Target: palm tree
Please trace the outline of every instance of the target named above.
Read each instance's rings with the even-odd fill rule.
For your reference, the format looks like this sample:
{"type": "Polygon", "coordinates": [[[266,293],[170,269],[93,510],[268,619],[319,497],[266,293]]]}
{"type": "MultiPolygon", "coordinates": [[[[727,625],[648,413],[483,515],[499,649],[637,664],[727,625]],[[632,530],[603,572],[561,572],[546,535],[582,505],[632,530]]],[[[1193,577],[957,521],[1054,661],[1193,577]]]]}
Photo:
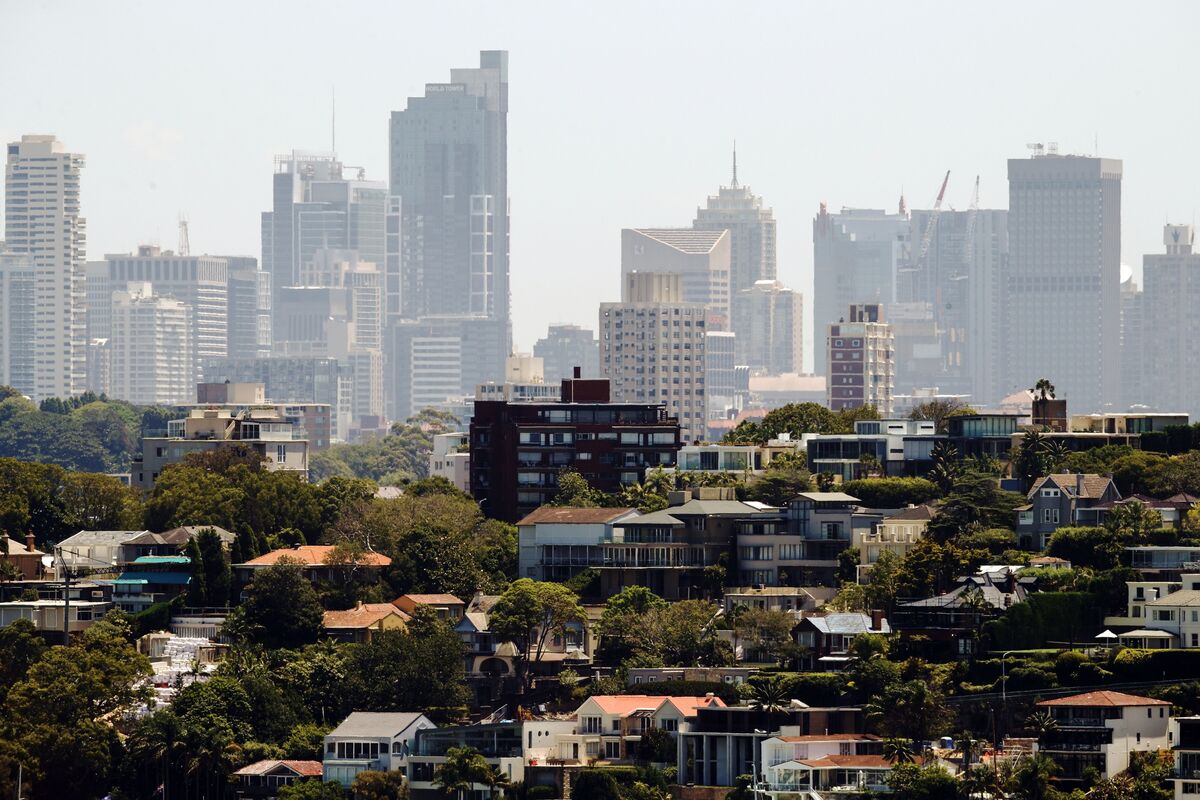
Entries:
{"type": "Polygon", "coordinates": [[[973,587],[963,592],[960,597],[961,601],[960,606],[963,610],[973,612],[978,617],[990,612],[994,609],[987,600],[981,589],[977,587],[973,587]]]}
{"type": "Polygon", "coordinates": [[[889,738],[883,742],[883,757],[891,764],[903,764],[915,762],[916,753],[911,740],[903,738],[889,738]]]}
{"type": "Polygon", "coordinates": [[[1045,800],[1052,796],[1051,781],[1060,770],[1058,764],[1048,757],[1042,754],[1037,754],[1023,760],[1014,777],[1015,796],[1021,800],[1045,800]]]}
{"type": "Polygon", "coordinates": [[[1036,738],[1041,739],[1047,734],[1057,730],[1058,724],[1053,715],[1048,710],[1038,710],[1027,716],[1025,720],[1025,726],[1036,738]]]}
{"type": "Polygon", "coordinates": [[[1047,472],[1056,472],[1065,464],[1071,453],[1064,441],[1057,439],[1051,439],[1043,442],[1042,451],[1043,462],[1047,472]]]}
{"type": "Polygon", "coordinates": [[[971,767],[963,773],[961,784],[961,794],[964,800],[976,800],[976,798],[995,798],[1003,796],[1003,784],[995,770],[982,764],[978,764],[971,767]]]}
{"type": "Polygon", "coordinates": [[[1040,399],[1044,401],[1048,397],[1052,399],[1055,398],[1055,387],[1048,379],[1043,377],[1038,380],[1035,385],[1030,391],[1036,395],[1040,395],[1040,399]]]}
{"type": "Polygon", "coordinates": [[[773,675],[752,685],[752,695],[750,699],[750,707],[766,712],[769,720],[784,712],[790,704],[790,699],[782,678],[777,675],[773,675]]]}
{"type": "Polygon", "coordinates": [[[508,785],[507,777],[497,773],[478,750],[470,747],[452,747],[447,750],[447,760],[435,769],[434,781],[447,796],[454,794],[463,799],[471,790],[474,784],[481,784],[495,787],[508,785]]]}

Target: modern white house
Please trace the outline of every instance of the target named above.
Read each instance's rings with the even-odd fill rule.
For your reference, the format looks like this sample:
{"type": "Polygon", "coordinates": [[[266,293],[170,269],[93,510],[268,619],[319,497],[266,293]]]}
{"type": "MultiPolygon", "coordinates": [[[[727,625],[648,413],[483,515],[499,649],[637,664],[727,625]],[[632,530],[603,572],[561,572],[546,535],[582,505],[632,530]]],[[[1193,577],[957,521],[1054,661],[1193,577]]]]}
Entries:
{"type": "Polygon", "coordinates": [[[882,755],[882,739],[870,734],[811,735],[783,735],[770,738],[762,742],[759,782],[759,791],[773,800],[813,797],[839,797],[870,792],[888,792],[887,777],[892,766],[882,755]]]}
{"type": "Polygon", "coordinates": [[[687,718],[695,715],[697,708],[713,706],[724,707],[724,701],[714,696],[677,697],[648,695],[606,695],[589,697],[576,709],[577,733],[574,737],[562,737],[562,745],[574,750],[576,744],[584,759],[599,759],[607,761],[621,761],[633,758],[637,747],[648,730],[656,728],[667,732],[673,736],[687,729],[687,718]]]}
{"type": "Polygon", "coordinates": [[[518,576],[542,580],[565,581],[585,569],[603,566],[602,544],[614,541],[614,524],[639,516],[638,510],[629,508],[576,508],[543,506],[517,522],[518,536],[518,576]]]}
{"type": "Polygon", "coordinates": [[[407,757],[414,751],[417,731],[437,726],[424,715],[414,712],[353,712],[324,738],[323,778],[325,782],[338,782],[347,788],[360,772],[404,770],[407,757]]]}
{"type": "Polygon", "coordinates": [[[470,493],[470,454],[468,450],[469,432],[452,432],[450,433],[436,434],[433,439],[433,449],[429,456],[429,477],[444,477],[463,492],[470,493]]]}

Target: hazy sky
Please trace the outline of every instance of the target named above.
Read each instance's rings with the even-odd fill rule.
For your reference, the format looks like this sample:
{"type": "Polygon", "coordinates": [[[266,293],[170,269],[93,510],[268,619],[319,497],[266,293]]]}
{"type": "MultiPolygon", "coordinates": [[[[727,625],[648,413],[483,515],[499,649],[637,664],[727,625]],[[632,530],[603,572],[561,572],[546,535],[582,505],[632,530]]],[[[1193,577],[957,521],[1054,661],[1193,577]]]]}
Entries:
{"type": "Polygon", "coordinates": [[[260,212],[269,206],[273,154],[330,146],[330,89],[337,92],[337,149],[345,163],[364,166],[370,178],[387,180],[387,116],[428,83],[447,80],[451,66],[475,66],[480,48],[510,50],[509,174],[512,205],[512,283],[516,343],[527,350],[552,321],[596,325],[597,303],[618,298],[620,227],[689,225],[697,205],[729,179],[730,141],[738,140],[740,176],[776,210],[781,278],[811,295],[811,219],[819,204],[895,208],[902,187],[911,207],[929,207],[945,169],[953,170],[946,204],[965,209],[975,174],[981,175],[983,207],[1007,207],[1006,158],[1026,156],[1026,142],[1057,141],[1063,151],[1124,158],[1123,259],[1138,266],[1144,252],[1159,252],[1164,220],[1191,222],[1200,203],[1200,114],[1198,106],[1200,3],[720,2],[488,3],[0,2],[0,137],[9,142],[24,133],[52,133],[89,158],[83,190],[91,259],[150,241],[173,248],[179,212],[190,217],[192,252],[260,254],[260,212]]]}

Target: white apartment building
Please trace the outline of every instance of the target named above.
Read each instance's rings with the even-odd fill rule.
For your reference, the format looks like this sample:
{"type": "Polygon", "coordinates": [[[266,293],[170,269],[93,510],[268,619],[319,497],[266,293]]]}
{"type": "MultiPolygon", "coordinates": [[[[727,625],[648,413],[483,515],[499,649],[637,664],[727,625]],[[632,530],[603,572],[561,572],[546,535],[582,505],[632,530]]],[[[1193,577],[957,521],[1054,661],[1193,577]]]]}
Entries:
{"type": "Polygon", "coordinates": [[[111,374],[110,381],[113,397],[142,405],[175,405],[190,402],[193,393],[195,368],[191,332],[191,311],[185,303],[170,297],[156,296],[150,283],[137,282],[128,284],[125,290],[112,292],[111,374]]]}
{"type": "Polygon", "coordinates": [[[1085,770],[1095,768],[1101,778],[1109,778],[1125,770],[1129,765],[1131,751],[1150,752],[1171,748],[1171,702],[1110,691],[1097,691],[1038,702],[1037,709],[1050,712],[1058,726],[1043,735],[1039,743],[1039,751],[1057,762],[1061,769],[1058,779],[1068,787],[1083,779],[1085,770]]]}
{"type": "Polygon", "coordinates": [[[36,273],[30,256],[0,252],[0,384],[11,386],[23,394],[32,395],[34,390],[34,332],[36,273]]]}
{"type": "Polygon", "coordinates": [[[690,442],[706,437],[705,353],[706,311],[703,304],[683,302],[683,284],[678,274],[633,272],[626,275],[622,303],[601,303],[599,315],[601,350],[601,375],[610,381],[612,402],[658,403],[664,405],[670,415],[679,419],[683,440],[690,442]]]}
{"type": "Polygon", "coordinates": [[[433,449],[429,457],[429,477],[443,477],[463,492],[470,493],[470,453],[465,449],[469,442],[469,432],[454,432],[450,433],[436,434],[433,441],[433,449]]]}
{"type": "Polygon", "coordinates": [[[5,213],[5,240],[9,251],[31,257],[35,271],[33,335],[33,384],[29,393],[35,401],[54,396],[65,397],[83,392],[86,375],[86,335],[85,292],[86,223],[80,212],[80,180],[85,161],[83,155],[68,152],[63,144],[51,135],[27,135],[7,145],[5,213]]]}
{"type": "Polygon", "coordinates": [[[437,726],[424,715],[414,712],[369,712],[355,711],[324,737],[323,778],[325,782],[337,782],[347,788],[362,771],[403,771],[408,756],[414,752],[417,732],[437,726]]]}

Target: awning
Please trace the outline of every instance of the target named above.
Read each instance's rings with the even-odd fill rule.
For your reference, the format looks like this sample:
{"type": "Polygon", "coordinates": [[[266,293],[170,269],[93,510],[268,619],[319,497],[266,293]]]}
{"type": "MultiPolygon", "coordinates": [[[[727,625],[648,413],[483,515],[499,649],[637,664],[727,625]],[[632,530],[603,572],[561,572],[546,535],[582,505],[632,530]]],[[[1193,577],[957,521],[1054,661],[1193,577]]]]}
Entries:
{"type": "Polygon", "coordinates": [[[1117,639],[1118,635],[1107,629],[1095,637],[1097,639],[1117,639]]]}

